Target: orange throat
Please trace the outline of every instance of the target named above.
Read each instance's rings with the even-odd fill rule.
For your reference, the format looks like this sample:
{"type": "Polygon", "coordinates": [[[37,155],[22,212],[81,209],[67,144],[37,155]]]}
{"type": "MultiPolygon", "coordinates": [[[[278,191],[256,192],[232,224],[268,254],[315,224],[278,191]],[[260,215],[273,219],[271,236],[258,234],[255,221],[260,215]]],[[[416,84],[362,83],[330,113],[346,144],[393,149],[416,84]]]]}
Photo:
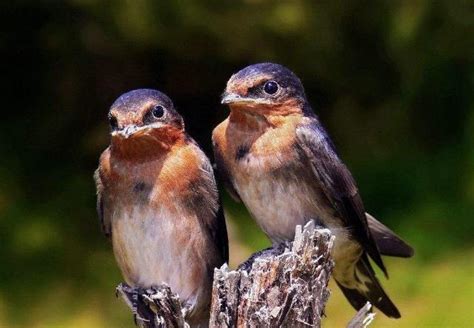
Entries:
{"type": "Polygon", "coordinates": [[[302,116],[303,112],[300,105],[295,100],[289,100],[283,103],[272,105],[263,104],[261,105],[244,105],[234,104],[229,106],[230,109],[229,122],[244,129],[253,130],[263,130],[272,127],[277,127],[285,123],[289,117],[302,116]]]}

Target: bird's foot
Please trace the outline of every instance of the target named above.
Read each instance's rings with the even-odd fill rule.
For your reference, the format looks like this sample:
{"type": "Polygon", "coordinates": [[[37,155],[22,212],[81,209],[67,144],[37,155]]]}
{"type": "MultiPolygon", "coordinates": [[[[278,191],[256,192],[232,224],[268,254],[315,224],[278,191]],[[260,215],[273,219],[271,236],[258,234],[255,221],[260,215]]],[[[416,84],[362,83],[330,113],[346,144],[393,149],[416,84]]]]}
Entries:
{"type": "Polygon", "coordinates": [[[255,253],[250,256],[251,257],[241,264],[239,266],[237,270],[249,272],[251,269],[253,264],[257,258],[263,258],[269,256],[274,256],[282,253],[284,250],[286,244],[282,243],[275,246],[264,249],[255,253]]]}
{"type": "Polygon", "coordinates": [[[136,287],[132,287],[122,282],[116,289],[116,297],[121,296],[125,301],[132,311],[134,321],[135,325],[140,325],[140,323],[150,321],[147,319],[142,317],[139,312],[140,297],[144,297],[142,296],[147,293],[144,289],[136,287]]]}
{"type": "Polygon", "coordinates": [[[189,302],[185,302],[180,305],[182,305],[181,312],[183,316],[183,318],[186,318],[193,312],[194,308],[194,304],[192,304],[189,302]]]}

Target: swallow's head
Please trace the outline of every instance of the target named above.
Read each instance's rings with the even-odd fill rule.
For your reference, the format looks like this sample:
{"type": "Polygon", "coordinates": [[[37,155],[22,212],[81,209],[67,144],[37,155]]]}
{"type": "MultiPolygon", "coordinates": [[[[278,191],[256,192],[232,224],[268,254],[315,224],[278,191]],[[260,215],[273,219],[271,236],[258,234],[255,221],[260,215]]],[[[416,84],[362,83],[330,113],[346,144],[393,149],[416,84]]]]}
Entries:
{"type": "Polygon", "coordinates": [[[112,105],[109,111],[108,118],[111,131],[112,141],[118,144],[124,145],[129,144],[135,146],[142,144],[147,144],[156,143],[164,146],[184,134],[184,123],[182,117],[174,108],[173,103],[169,97],[159,91],[150,89],[138,89],[126,93],[120,96],[112,105]]]}
{"type": "Polygon", "coordinates": [[[290,70],[282,65],[271,63],[261,63],[249,66],[232,75],[228,82],[224,93],[221,102],[233,109],[250,111],[256,113],[260,112],[263,114],[268,113],[279,114],[301,110],[306,98],[303,86],[299,78],[290,70]]]}
{"type": "Polygon", "coordinates": [[[120,96],[112,105],[109,111],[108,118],[112,137],[115,137],[127,139],[138,138],[149,135],[164,133],[172,131],[184,131],[184,126],[183,119],[175,109],[173,104],[170,98],[164,94],[156,90],[148,89],[138,89],[126,93],[120,96]]]}

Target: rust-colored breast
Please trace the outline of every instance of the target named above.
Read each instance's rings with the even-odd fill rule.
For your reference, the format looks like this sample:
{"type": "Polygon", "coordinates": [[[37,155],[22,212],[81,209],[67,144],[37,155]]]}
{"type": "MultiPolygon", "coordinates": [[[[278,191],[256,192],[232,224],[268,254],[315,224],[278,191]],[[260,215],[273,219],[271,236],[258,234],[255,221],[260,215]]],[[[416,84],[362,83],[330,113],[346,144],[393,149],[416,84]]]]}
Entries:
{"type": "Polygon", "coordinates": [[[234,120],[234,117],[230,117],[217,126],[213,133],[214,144],[231,174],[235,174],[239,171],[238,167],[243,157],[250,156],[256,159],[260,158],[264,159],[274,156],[279,156],[292,153],[295,142],[295,133],[297,125],[301,122],[301,116],[298,114],[285,116],[267,116],[265,121],[259,123],[237,116],[234,120]]]}
{"type": "Polygon", "coordinates": [[[138,165],[130,162],[124,163],[121,172],[121,178],[133,184],[128,186],[129,190],[138,189],[142,189],[136,184],[146,185],[145,189],[150,188],[152,192],[149,200],[151,204],[158,203],[169,202],[170,205],[174,203],[176,195],[183,195],[187,190],[190,182],[198,177],[199,172],[198,169],[200,165],[198,156],[193,150],[191,146],[186,144],[183,144],[172,147],[166,155],[152,162],[138,165]]]}

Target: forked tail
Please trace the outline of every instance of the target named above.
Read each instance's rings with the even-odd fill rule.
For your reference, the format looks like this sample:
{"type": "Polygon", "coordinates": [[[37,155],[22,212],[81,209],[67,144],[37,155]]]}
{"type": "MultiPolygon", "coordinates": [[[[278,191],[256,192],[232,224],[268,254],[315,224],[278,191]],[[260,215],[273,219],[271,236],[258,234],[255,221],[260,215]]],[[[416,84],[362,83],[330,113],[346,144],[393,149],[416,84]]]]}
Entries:
{"type": "Polygon", "coordinates": [[[368,300],[371,303],[389,317],[396,318],[400,318],[401,316],[397,308],[385,292],[377,279],[366,254],[363,254],[355,267],[355,278],[357,282],[355,288],[349,288],[342,286],[338,281],[337,283],[348,300],[355,309],[358,310],[364,306],[368,300]]]}

